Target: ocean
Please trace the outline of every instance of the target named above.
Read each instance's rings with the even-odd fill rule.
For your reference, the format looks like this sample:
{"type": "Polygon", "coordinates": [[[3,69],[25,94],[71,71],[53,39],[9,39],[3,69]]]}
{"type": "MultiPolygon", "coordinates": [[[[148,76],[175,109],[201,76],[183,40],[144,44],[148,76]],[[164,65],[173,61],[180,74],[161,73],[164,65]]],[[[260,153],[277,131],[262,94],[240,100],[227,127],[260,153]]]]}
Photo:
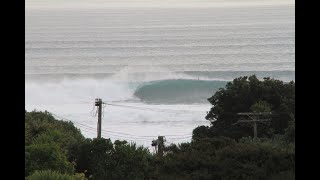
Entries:
{"type": "Polygon", "coordinates": [[[151,148],[151,141],[159,135],[165,136],[167,144],[191,141],[192,130],[198,126],[211,124],[204,118],[211,107],[207,99],[217,90],[236,77],[256,74],[259,78],[271,77],[288,82],[295,79],[295,22],[293,5],[269,6],[198,8],[127,8],[67,9],[26,9],[25,40],[25,80],[26,84],[25,95],[26,110],[46,110],[63,119],[73,121],[86,138],[96,138],[97,121],[96,110],[94,106],[95,98],[101,98],[106,103],[103,108],[102,129],[102,137],[107,138],[125,140],[151,148]]]}

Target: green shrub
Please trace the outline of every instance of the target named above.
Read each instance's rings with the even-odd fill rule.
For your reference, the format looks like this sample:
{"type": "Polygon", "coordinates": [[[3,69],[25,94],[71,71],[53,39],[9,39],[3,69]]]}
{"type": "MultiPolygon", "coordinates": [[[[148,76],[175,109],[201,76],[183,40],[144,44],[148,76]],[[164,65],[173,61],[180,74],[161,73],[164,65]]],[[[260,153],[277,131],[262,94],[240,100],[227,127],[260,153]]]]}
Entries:
{"type": "Polygon", "coordinates": [[[29,180],[84,180],[85,178],[83,177],[74,175],[62,174],[58,172],[49,170],[44,170],[46,171],[36,171],[26,179],[29,180]]]}

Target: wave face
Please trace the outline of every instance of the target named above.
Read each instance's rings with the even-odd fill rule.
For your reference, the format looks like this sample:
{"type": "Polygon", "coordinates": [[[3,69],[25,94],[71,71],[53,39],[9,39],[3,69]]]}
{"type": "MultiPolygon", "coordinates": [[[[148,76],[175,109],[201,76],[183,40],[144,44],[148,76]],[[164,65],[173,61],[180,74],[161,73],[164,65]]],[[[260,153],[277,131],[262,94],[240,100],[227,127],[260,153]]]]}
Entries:
{"type": "Polygon", "coordinates": [[[171,104],[183,104],[202,103],[206,102],[208,98],[214,94],[214,92],[220,88],[224,87],[227,82],[225,81],[208,81],[200,80],[180,79],[175,80],[167,80],[153,81],[142,85],[142,86],[138,87],[134,94],[136,97],[140,98],[143,102],[147,103],[156,104],[164,104],[162,103],[171,104]]]}

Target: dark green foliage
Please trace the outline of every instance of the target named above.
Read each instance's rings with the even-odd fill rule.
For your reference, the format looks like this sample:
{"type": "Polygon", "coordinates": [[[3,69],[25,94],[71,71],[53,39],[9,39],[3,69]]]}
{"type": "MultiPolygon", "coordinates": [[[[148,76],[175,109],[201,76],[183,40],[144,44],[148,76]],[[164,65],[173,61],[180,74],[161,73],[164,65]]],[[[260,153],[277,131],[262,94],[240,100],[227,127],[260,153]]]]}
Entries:
{"type": "Polygon", "coordinates": [[[47,171],[36,171],[26,179],[31,180],[84,180],[84,177],[81,175],[74,175],[62,174],[58,172],[49,170],[45,170],[47,171]]]}
{"type": "Polygon", "coordinates": [[[293,143],[295,143],[295,121],[291,121],[289,124],[289,126],[285,131],[284,137],[286,142],[293,143]]]}
{"type": "Polygon", "coordinates": [[[72,123],[63,121],[57,121],[50,113],[46,112],[40,112],[35,111],[31,112],[25,112],[25,136],[26,134],[25,143],[25,175],[27,176],[36,170],[46,170],[50,169],[64,173],[74,173],[74,168],[72,162],[75,161],[75,156],[77,153],[78,147],[84,140],[84,138],[78,129],[74,127],[72,123]]]}
{"type": "Polygon", "coordinates": [[[27,146],[25,150],[26,152],[26,168],[27,174],[36,170],[48,170],[50,169],[58,171],[64,173],[73,173],[74,171],[73,165],[69,162],[60,147],[53,143],[49,144],[49,143],[45,144],[34,144],[27,146]]]}
{"type": "Polygon", "coordinates": [[[196,140],[199,139],[210,137],[213,137],[213,133],[212,132],[208,126],[199,126],[193,130],[193,134],[192,139],[196,140]]]}
{"type": "Polygon", "coordinates": [[[270,137],[270,135],[279,133],[283,134],[289,123],[295,116],[295,82],[286,83],[274,79],[266,78],[262,81],[259,80],[254,76],[236,78],[231,82],[227,83],[226,87],[221,89],[208,99],[213,106],[205,118],[212,122],[212,127],[210,127],[211,135],[218,135],[226,136],[238,139],[245,136],[252,136],[252,129],[250,126],[243,124],[233,125],[239,118],[236,114],[240,112],[268,111],[272,111],[273,114],[271,123],[268,125],[258,125],[259,137],[270,137]],[[273,130],[273,134],[269,132],[273,130]]]}
{"type": "Polygon", "coordinates": [[[240,143],[235,147],[229,147],[221,149],[217,151],[217,162],[223,166],[226,165],[226,167],[220,169],[232,169],[232,173],[227,171],[221,172],[223,177],[230,177],[230,179],[263,179],[274,175],[284,171],[294,171],[295,161],[294,157],[294,153],[289,150],[289,148],[277,147],[272,144],[264,143],[246,144],[240,143]],[[229,164],[228,162],[234,162],[229,164]],[[239,173],[236,172],[239,171],[239,173]]]}
{"type": "Polygon", "coordinates": [[[250,107],[250,111],[258,113],[261,112],[271,112],[272,106],[268,103],[264,101],[259,101],[257,102],[250,107]]]}
{"type": "Polygon", "coordinates": [[[46,142],[50,141],[54,142],[65,150],[69,154],[68,159],[72,158],[72,151],[77,148],[78,144],[84,141],[84,138],[79,129],[75,128],[72,122],[60,121],[56,120],[50,113],[46,112],[40,112],[35,111],[31,112],[27,112],[25,115],[25,122],[26,146],[31,145],[29,144],[37,142],[41,143],[40,141],[46,142]]]}
{"type": "Polygon", "coordinates": [[[202,139],[177,146],[174,145],[168,148],[167,155],[163,159],[163,163],[160,169],[161,179],[211,179],[222,180],[226,179],[231,180],[236,179],[240,180],[253,179],[263,179],[283,177],[284,180],[294,178],[294,169],[295,163],[294,148],[291,146],[286,146],[268,141],[264,142],[258,141],[246,141],[238,143],[231,139],[223,137],[214,137],[216,138],[202,139]]]}
{"type": "Polygon", "coordinates": [[[137,147],[136,144],[129,144],[125,142],[121,141],[116,141],[114,144],[114,153],[112,157],[113,161],[111,162],[117,162],[112,166],[114,167],[118,167],[114,169],[115,174],[118,174],[115,179],[128,179],[132,176],[132,179],[143,179],[144,177],[148,177],[149,172],[148,171],[150,167],[149,163],[151,158],[151,155],[147,149],[142,147],[137,147]]]}
{"type": "Polygon", "coordinates": [[[129,144],[124,141],[117,141],[113,143],[108,139],[85,139],[77,128],[75,128],[71,122],[57,121],[49,112],[34,112],[26,112],[25,129],[26,138],[25,141],[25,175],[28,176],[37,170],[52,170],[61,173],[66,173],[71,175],[75,172],[85,172],[86,176],[95,179],[141,179],[151,177],[152,171],[149,170],[153,168],[150,164],[152,163],[152,156],[146,148],[138,147],[134,144],[129,144]]]}
{"type": "Polygon", "coordinates": [[[80,147],[81,151],[78,158],[78,163],[77,165],[78,171],[87,171],[86,175],[94,178],[95,179],[142,179],[149,176],[149,163],[152,157],[148,150],[142,147],[138,147],[134,144],[129,144],[124,141],[117,141],[113,144],[109,139],[105,139],[97,139],[89,140],[84,144],[80,147]]]}

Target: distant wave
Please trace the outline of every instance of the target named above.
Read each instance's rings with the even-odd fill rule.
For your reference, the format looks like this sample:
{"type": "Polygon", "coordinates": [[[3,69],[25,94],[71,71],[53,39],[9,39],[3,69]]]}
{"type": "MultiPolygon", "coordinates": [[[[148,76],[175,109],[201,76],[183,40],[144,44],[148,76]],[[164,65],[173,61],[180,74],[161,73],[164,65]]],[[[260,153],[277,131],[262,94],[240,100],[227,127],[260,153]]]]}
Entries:
{"type": "Polygon", "coordinates": [[[93,72],[95,73],[61,73],[57,72],[53,73],[25,73],[25,80],[29,82],[47,82],[48,80],[52,82],[60,82],[64,80],[70,80],[93,79],[97,80],[110,79],[111,81],[116,80],[128,81],[132,82],[133,81],[137,82],[144,81],[155,81],[169,79],[197,79],[198,77],[202,80],[219,81],[231,81],[235,78],[242,76],[249,76],[254,74],[261,79],[265,77],[269,77],[282,80],[288,82],[295,79],[295,70],[284,70],[256,71],[179,71],[171,72],[165,71],[161,71],[143,72],[132,72],[129,68],[126,72],[125,69],[121,72],[119,71],[116,73],[111,72],[101,73],[93,72]]]}
{"type": "Polygon", "coordinates": [[[161,103],[170,104],[177,104],[202,103],[206,102],[208,98],[214,94],[214,92],[220,88],[224,87],[227,81],[206,81],[202,80],[180,79],[175,80],[166,80],[154,81],[144,84],[137,88],[134,94],[136,97],[140,98],[143,102],[147,103],[156,104],[163,104],[161,103]]]}

